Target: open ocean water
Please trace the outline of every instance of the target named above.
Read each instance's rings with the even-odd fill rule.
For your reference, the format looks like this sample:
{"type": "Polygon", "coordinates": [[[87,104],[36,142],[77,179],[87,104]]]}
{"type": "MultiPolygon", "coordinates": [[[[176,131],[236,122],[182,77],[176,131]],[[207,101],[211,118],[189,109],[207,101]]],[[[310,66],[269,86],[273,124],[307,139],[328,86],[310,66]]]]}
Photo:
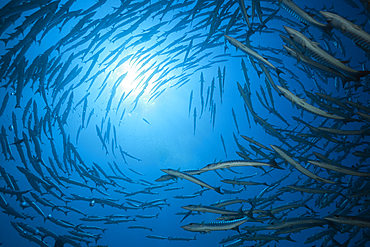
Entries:
{"type": "Polygon", "coordinates": [[[5,0],[0,2],[0,123],[1,127],[0,182],[0,246],[239,246],[369,246],[370,141],[369,136],[370,108],[369,104],[370,2],[362,0],[330,1],[217,0],[169,1],[107,0],[93,1],[71,0],[5,0]],[[291,27],[312,41],[295,41],[302,38],[288,33],[291,27]],[[289,46],[305,58],[298,59],[289,54],[283,45],[289,46]],[[337,19],[327,22],[328,17],[322,11],[337,14],[337,19]],[[227,199],[235,199],[222,208],[216,203],[227,199]],[[340,25],[336,21],[340,16],[348,20],[340,25]],[[214,164],[213,169],[205,172],[207,164],[214,164]],[[193,210],[182,209],[191,204],[193,210]],[[321,167],[308,161],[316,161],[321,167]]]}

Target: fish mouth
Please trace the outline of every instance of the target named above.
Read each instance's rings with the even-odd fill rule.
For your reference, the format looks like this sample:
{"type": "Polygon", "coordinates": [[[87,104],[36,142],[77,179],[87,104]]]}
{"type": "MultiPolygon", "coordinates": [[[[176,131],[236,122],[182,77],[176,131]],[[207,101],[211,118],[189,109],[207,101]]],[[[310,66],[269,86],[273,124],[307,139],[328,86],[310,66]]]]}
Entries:
{"type": "Polygon", "coordinates": [[[283,26],[283,27],[287,33],[288,33],[290,38],[292,38],[292,35],[295,30],[289,27],[285,26],[283,26]]]}
{"type": "Polygon", "coordinates": [[[332,18],[330,15],[330,13],[322,11],[319,11],[321,15],[325,18],[327,23],[329,24],[333,21],[331,20],[332,18]]]}
{"type": "Polygon", "coordinates": [[[286,26],[283,26],[283,27],[287,33],[290,31],[288,31],[290,28],[286,26]]]}

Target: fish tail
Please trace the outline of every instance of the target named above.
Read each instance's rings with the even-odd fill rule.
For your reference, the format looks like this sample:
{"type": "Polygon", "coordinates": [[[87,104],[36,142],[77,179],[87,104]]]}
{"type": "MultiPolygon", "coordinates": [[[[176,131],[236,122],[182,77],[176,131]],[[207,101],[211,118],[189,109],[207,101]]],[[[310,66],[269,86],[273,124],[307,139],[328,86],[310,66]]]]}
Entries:
{"type": "Polygon", "coordinates": [[[333,28],[332,26],[326,25],[327,26],[323,27],[323,31],[328,35],[331,36],[332,34],[332,32],[331,32],[333,28]]]}
{"type": "Polygon", "coordinates": [[[95,238],[95,242],[97,245],[98,240],[100,239],[102,234],[98,234],[95,238]]]}
{"type": "Polygon", "coordinates": [[[276,163],[275,159],[273,159],[271,160],[267,163],[271,165],[271,167],[278,169],[283,170],[285,169],[281,167],[276,163]]]}
{"type": "Polygon", "coordinates": [[[270,211],[272,210],[266,210],[267,214],[274,219],[276,219],[275,215],[270,211]]]}
{"type": "Polygon", "coordinates": [[[221,190],[221,187],[216,187],[215,190],[217,193],[222,194],[223,194],[221,190]]]}
{"type": "Polygon", "coordinates": [[[280,75],[280,73],[286,74],[284,72],[278,68],[276,70],[277,75],[280,75]]]}
{"type": "MultiPolygon", "coordinates": [[[[368,75],[369,73],[370,75],[370,71],[359,71],[359,72],[354,75],[356,76],[354,76],[357,82],[361,81],[360,80],[360,78],[361,78],[368,75]]],[[[357,86],[358,87],[354,89],[356,89],[359,87],[357,86]]]]}
{"type": "Polygon", "coordinates": [[[293,242],[298,242],[294,240],[290,237],[290,235],[289,233],[286,237],[286,240],[293,242]]]}
{"type": "Polygon", "coordinates": [[[249,202],[251,206],[251,208],[246,215],[248,215],[246,216],[252,219],[254,219],[253,215],[253,211],[255,206],[250,200],[249,202]]]}
{"type": "Polygon", "coordinates": [[[343,123],[346,124],[350,122],[364,122],[362,120],[350,118],[346,118],[341,121],[345,122],[343,123]]]}

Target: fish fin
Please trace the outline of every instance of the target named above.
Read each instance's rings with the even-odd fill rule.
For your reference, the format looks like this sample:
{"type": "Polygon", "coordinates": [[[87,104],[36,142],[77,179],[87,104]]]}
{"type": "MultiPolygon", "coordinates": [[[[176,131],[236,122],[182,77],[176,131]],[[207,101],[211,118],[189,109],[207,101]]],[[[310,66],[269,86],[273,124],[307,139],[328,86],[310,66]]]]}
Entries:
{"type": "Polygon", "coordinates": [[[333,27],[328,25],[324,27],[323,26],[323,30],[327,35],[331,36],[332,34],[332,32],[331,32],[333,28],[333,27]]]}
{"type": "Polygon", "coordinates": [[[239,228],[239,226],[235,226],[237,227],[232,228],[232,230],[235,230],[241,235],[239,228]]]}
{"type": "Polygon", "coordinates": [[[276,163],[275,159],[271,159],[268,163],[269,164],[274,168],[281,169],[279,170],[283,170],[285,169],[281,167],[276,163]]]}
{"type": "Polygon", "coordinates": [[[274,215],[271,211],[271,208],[270,210],[266,210],[267,214],[274,219],[276,219],[276,217],[274,215]]]}
{"type": "Polygon", "coordinates": [[[277,75],[281,75],[279,74],[281,73],[285,74],[283,71],[277,68],[276,71],[277,75]]]}
{"type": "Polygon", "coordinates": [[[215,187],[215,191],[220,194],[223,194],[221,190],[221,187],[215,187]]]}
{"type": "MultiPolygon", "coordinates": [[[[360,72],[356,73],[354,77],[355,77],[357,81],[359,81],[361,77],[368,76],[366,75],[370,74],[370,71],[358,71],[360,72]]],[[[359,86],[363,86],[360,84],[356,84],[355,86],[355,90],[357,85],[359,86]]]]}
{"type": "Polygon", "coordinates": [[[340,60],[339,60],[342,64],[346,64],[350,62],[350,58],[349,60],[342,60],[344,61],[340,60]]]}
{"type": "Polygon", "coordinates": [[[188,212],[183,218],[180,222],[181,222],[189,216],[190,216],[192,212],[190,209],[188,212]]]}
{"type": "Polygon", "coordinates": [[[239,208],[238,212],[241,214],[243,214],[243,208],[242,210],[243,206],[243,205],[239,208]]]}
{"type": "Polygon", "coordinates": [[[252,202],[248,202],[251,204],[251,208],[246,215],[248,215],[246,216],[252,219],[254,219],[253,216],[254,204],[252,202]]]}

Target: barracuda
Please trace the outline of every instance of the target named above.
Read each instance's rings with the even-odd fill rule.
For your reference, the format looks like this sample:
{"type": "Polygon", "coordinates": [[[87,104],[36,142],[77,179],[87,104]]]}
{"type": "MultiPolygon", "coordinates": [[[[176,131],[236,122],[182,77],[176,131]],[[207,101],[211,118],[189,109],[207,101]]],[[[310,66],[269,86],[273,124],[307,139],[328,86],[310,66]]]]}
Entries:
{"type": "Polygon", "coordinates": [[[289,227],[290,228],[291,228],[298,225],[312,224],[312,227],[317,226],[321,226],[329,223],[326,220],[317,218],[307,217],[295,217],[293,218],[287,218],[283,220],[276,220],[270,223],[265,229],[268,230],[276,230],[289,227]]]}
{"type": "Polygon", "coordinates": [[[215,203],[211,204],[211,206],[215,207],[219,207],[219,208],[234,204],[238,203],[249,202],[248,200],[236,198],[232,198],[234,199],[228,199],[219,201],[215,203]]]}
{"type": "Polygon", "coordinates": [[[241,135],[242,138],[256,145],[269,151],[273,151],[271,149],[260,143],[254,140],[253,139],[243,135],[241,135]]]}
{"type": "Polygon", "coordinates": [[[332,217],[324,217],[325,220],[328,220],[337,223],[344,224],[355,225],[361,227],[370,227],[370,217],[349,216],[348,216],[336,215],[332,217]]]}
{"type": "Polygon", "coordinates": [[[361,27],[336,14],[322,11],[320,11],[320,14],[325,18],[329,25],[340,31],[346,36],[353,40],[354,44],[355,43],[361,48],[368,53],[370,53],[370,36],[367,32],[363,31],[361,27]]]}
{"type": "Polygon", "coordinates": [[[317,43],[313,42],[301,33],[291,28],[284,26],[284,28],[289,35],[290,38],[302,46],[305,51],[311,55],[321,63],[336,70],[344,75],[353,79],[359,81],[361,77],[368,75],[370,71],[358,71],[351,68],[345,65],[340,61],[329,54],[325,52],[325,51],[318,47],[317,43]]]}
{"type": "Polygon", "coordinates": [[[261,185],[270,186],[266,183],[255,182],[249,181],[233,180],[227,179],[223,179],[225,180],[221,180],[221,182],[234,185],[250,185],[248,186],[253,185],[261,185]]]}
{"type": "Polygon", "coordinates": [[[238,228],[241,224],[245,223],[248,219],[249,218],[245,217],[239,219],[228,221],[212,222],[192,223],[180,227],[188,231],[194,232],[209,233],[212,231],[217,231],[234,229],[238,231],[239,232],[238,228]]]}
{"type": "Polygon", "coordinates": [[[299,171],[305,175],[317,181],[327,183],[335,184],[336,182],[325,179],[318,176],[314,174],[302,166],[296,161],[289,156],[280,148],[274,145],[271,145],[275,152],[279,154],[283,159],[294,167],[299,171]]]}
{"type": "Polygon", "coordinates": [[[308,160],[308,162],[317,166],[327,169],[339,172],[345,174],[356,176],[370,177],[370,173],[368,172],[362,172],[356,171],[352,169],[341,166],[332,165],[327,163],[310,160],[308,160]]]}
{"type": "Polygon", "coordinates": [[[231,160],[233,161],[228,161],[216,163],[209,164],[206,166],[200,169],[202,171],[209,171],[213,170],[231,168],[235,167],[250,166],[257,167],[264,166],[268,166],[279,169],[283,169],[273,160],[272,160],[268,163],[261,162],[255,161],[235,160],[231,160]]]}
{"type": "Polygon", "coordinates": [[[185,179],[196,184],[200,185],[202,188],[205,187],[213,190],[220,194],[223,194],[220,189],[220,187],[213,187],[210,185],[198,179],[191,175],[184,172],[178,171],[171,169],[162,169],[160,170],[170,175],[184,179],[185,179]]]}
{"type": "Polygon", "coordinates": [[[261,62],[265,64],[277,72],[277,74],[279,74],[283,72],[277,68],[267,60],[256,52],[240,42],[234,38],[231,37],[227,35],[224,35],[226,39],[230,42],[230,44],[234,46],[238,49],[240,49],[245,53],[261,62]]]}
{"type": "Polygon", "coordinates": [[[290,0],[278,0],[278,5],[287,11],[302,22],[308,25],[313,26],[320,28],[326,33],[331,36],[331,33],[332,27],[326,24],[323,24],[317,21],[307,13],[298,6],[292,1],[290,0]]]}
{"type": "Polygon", "coordinates": [[[239,0],[238,3],[239,1],[239,6],[243,16],[250,30],[251,28],[252,30],[251,22],[250,24],[248,13],[247,15],[247,10],[245,6],[244,0],[239,0]]]}
{"type": "Polygon", "coordinates": [[[307,65],[312,68],[325,73],[326,74],[331,75],[335,77],[338,77],[343,79],[343,82],[352,80],[351,78],[347,77],[344,75],[329,67],[315,61],[295,50],[287,46],[283,45],[283,46],[286,50],[290,56],[297,59],[297,62],[301,62],[307,65]]]}
{"type": "Polygon", "coordinates": [[[328,132],[332,134],[345,135],[370,135],[370,131],[369,129],[355,130],[344,130],[331,128],[321,127],[316,128],[322,131],[328,132]]]}
{"type": "Polygon", "coordinates": [[[341,117],[324,111],[309,104],[305,101],[306,100],[301,99],[288,90],[282,87],[277,85],[277,86],[282,93],[284,97],[306,110],[314,114],[324,117],[332,119],[347,121],[354,121],[353,119],[341,117]]]}
{"type": "MultiPolygon", "coordinates": [[[[285,187],[290,189],[298,191],[302,193],[304,192],[308,193],[319,194],[329,194],[340,193],[335,191],[323,189],[309,188],[308,188],[301,186],[297,186],[289,185],[285,187]]],[[[282,188],[278,189],[280,190],[284,189],[282,188]]]]}
{"type": "Polygon", "coordinates": [[[205,212],[219,214],[238,215],[242,215],[244,214],[242,208],[243,206],[237,211],[223,209],[221,208],[209,206],[203,205],[188,205],[186,206],[182,206],[182,208],[187,210],[194,211],[205,212]]]}

